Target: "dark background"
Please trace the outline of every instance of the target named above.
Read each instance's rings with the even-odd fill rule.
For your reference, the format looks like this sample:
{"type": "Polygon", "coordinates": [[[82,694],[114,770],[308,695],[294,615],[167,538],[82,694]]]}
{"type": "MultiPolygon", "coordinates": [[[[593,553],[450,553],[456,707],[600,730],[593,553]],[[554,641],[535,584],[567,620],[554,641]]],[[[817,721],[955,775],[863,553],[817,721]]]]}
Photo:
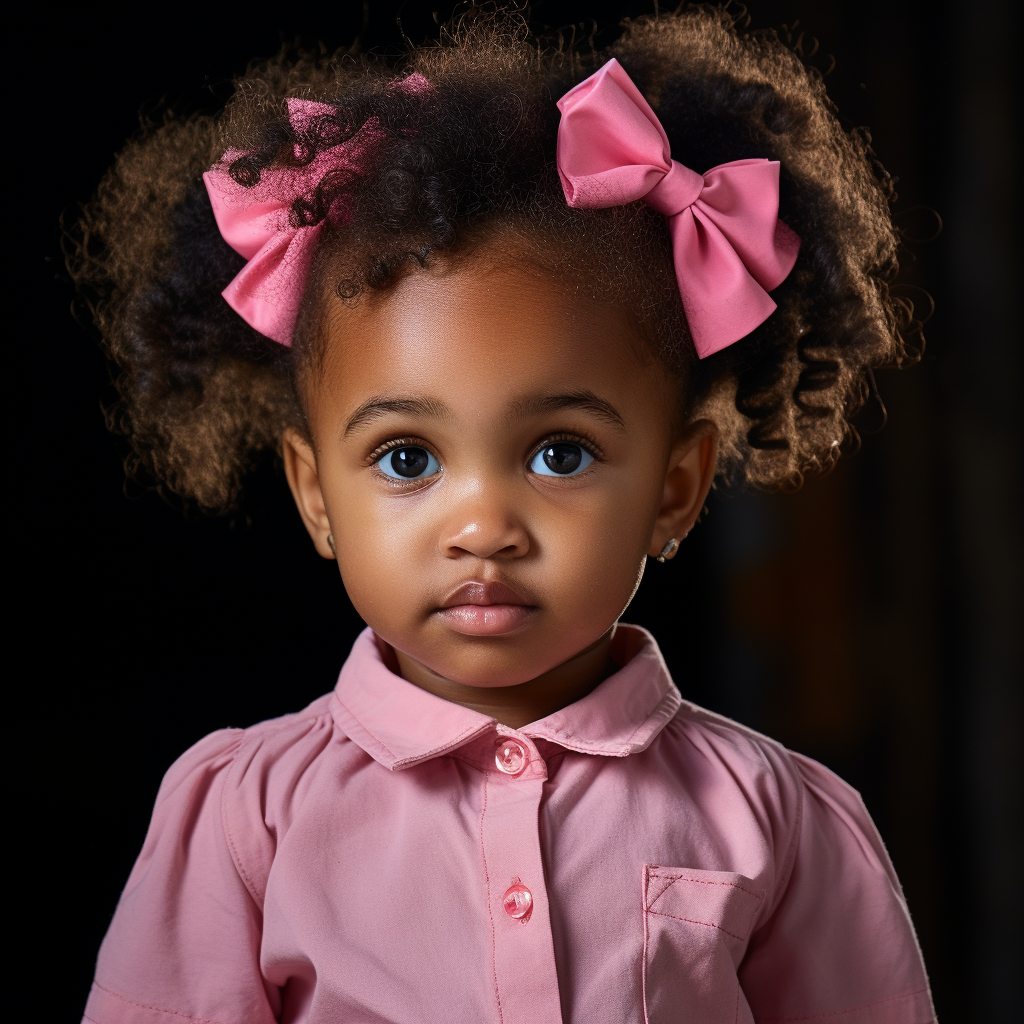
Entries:
{"type": "MultiPolygon", "coordinates": [[[[946,224],[937,240],[913,243],[905,259],[906,296],[925,308],[925,287],[937,300],[924,359],[914,369],[878,375],[889,425],[876,404],[864,412],[862,451],[796,494],[712,496],[707,516],[671,565],[653,565],[627,618],[654,629],[684,696],[762,730],[833,767],[863,792],[901,876],[929,969],[940,1020],[1007,1021],[1019,999],[1021,888],[1019,712],[1020,642],[1019,340],[1009,322],[1020,288],[1016,196],[1009,189],[1016,130],[1010,106],[1008,1],[974,4],[822,0],[751,0],[753,27],[788,27],[823,71],[846,126],[870,124],[879,157],[900,180],[896,218],[911,239],[932,236],[938,210],[946,224]]],[[[82,10],[39,22],[28,93],[8,111],[8,132],[40,127],[30,159],[44,190],[23,198],[40,251],[29,269],[29,287],[41,289],[35,313],[7,337],[27,364],[18,389],[28,411],[11,435],[20,479],[6,503],[39,528],[34,545],[7,540],[29,572],[16,583],[15,648],[29,653],[12,690],[29,695],[28,711],[11,724],[25,746],[14,770],[33,781],[12,789],[30,812],[16,819],[26,877],[13,885],[31,894],[29,962],[44,972],[46,1019],[75,1019],[84,1004],[97,949],[139,846],[162,773],[178,754],[208,731],[294,711],[331,687],[359,623],[330,564],[316,558],[282,481],[267,473],[256,481],[246,519],[189,518],[123,476],[124,441],[105,432],[101,404],[112,400],[108,371],[90,333],[71,318],[71,292],[59,253],[58,216],[88,196],[143,111],[217,109],[247,62],[297,38],[347,46],[365,19],[362,3],[326,5],[189,5],[133,10],[132,19],[82,10]]],[[[367,46],[401,47],[395,13],[414,42],[437,34],[431,11],[452,5],[370,3],[364,34],[367,46]]],[[[599,44],[611,40],[620,15],[645,13],[651,5],[537,1],[533,21],[554,26],[596,17],[599,44]]]]}

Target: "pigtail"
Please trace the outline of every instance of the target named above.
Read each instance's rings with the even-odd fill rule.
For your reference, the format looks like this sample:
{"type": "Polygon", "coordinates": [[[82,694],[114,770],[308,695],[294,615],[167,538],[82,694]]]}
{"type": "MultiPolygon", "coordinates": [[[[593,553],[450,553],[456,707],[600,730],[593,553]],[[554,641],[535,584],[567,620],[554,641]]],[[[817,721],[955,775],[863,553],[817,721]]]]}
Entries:
{"type": "Polygon", "coordinates": [[[892,179],[874,156],[866,130],[843,131],[820,74],[771,32],[746,33],[726,10],[691,9],[677,16],[641,18],[631,23],[613,51],[651,100],[676,152],[689,166],[704,169],[729,160],[760,156],[781,162],[780,218],[802,237],[801,249],[790,277],[771,294],[779,307],[768,320],[740,342],[688,368],[690,415],[714,418],[721,432],[721,476],[726,482],[768,488],[797,486],[806,473],[825,471],[858,439],[850,420],[864,402],[872,368],[903,363],[908,357],[907,336],[921,330],[888,290],[898,271],[898,237],[891,220],[890,203],[895,197],[892,179]]]}
{"type": "Polygon", "coordinates": [[[123,151],[82,213],[76,232],[69,234],[68,269],[86,301],[115,370],[119,401],[108,410],[108,425],[131,438],[132,451],[125,464],[129,476],[180,496],[204,510],[219,511],[236,505],[245,473],[264,451],[276,451],[283,428],[296,417],[288,353],[253,330],[226,305],[219,293],[245,263],[219,235],[200,175],[220,155],[220,133],[212,118],[194,117],[149,128],[123,151]]]}

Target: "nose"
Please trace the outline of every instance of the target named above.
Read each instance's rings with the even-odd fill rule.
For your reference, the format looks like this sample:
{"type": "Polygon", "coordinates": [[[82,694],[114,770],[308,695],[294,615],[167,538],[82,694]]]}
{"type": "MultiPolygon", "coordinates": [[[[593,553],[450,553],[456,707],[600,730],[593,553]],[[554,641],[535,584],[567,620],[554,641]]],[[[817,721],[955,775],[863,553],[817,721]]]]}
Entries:
{"type": "Polygon", "coordinates": [[[500,487],[478,483],[452,505],[441,532],[439,542],[442,555],[449,558],[457,558],[469,555],[478,558],[497,558],[506,559],[522,557],[530,549],[530,537],[522,516],[511,497],[500,487]]]}

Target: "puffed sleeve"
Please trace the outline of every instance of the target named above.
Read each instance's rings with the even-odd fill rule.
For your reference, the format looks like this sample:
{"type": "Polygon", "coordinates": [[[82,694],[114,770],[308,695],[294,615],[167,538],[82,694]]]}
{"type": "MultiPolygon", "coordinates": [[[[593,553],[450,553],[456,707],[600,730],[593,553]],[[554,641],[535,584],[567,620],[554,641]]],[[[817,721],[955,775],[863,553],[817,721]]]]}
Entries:
{"type": "Polygon", "coordinates": [[[792,754],[802,789],[800,820],[791,851],[788,877],[768,914],[755,932],[740,970],[742,988],[758,1024],[798,1021],[802,1024],[924,1024],[936,1020],[923,963],[899,883],[880,838],[858,794],[829,770],[809,759],[792,754]]]}
{"type": "Polygon", "coordinates": [[[273,1024],[280,994],[265,985],[260,973],[261,910],[242,877],[225,831],[221,807],[226,778],[244,735],[241,730],[226,730],[211,734],[187,752],[170,768],[161,785],[144,846],[129,878],[100,951],[95,979],[83,1019],[98,1024],[179,1024],[190,1020],[221,1024],[273,1024]]]}

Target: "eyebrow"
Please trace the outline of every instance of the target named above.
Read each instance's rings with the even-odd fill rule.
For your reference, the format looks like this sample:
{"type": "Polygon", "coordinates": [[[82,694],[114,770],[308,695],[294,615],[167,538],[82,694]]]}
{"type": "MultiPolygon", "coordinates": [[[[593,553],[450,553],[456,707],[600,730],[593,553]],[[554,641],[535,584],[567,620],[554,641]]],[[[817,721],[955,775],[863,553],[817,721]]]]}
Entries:
{"type": "Polygon", "coordinates": [[[360,406],[348,420],[344,432],[345,438],[379,417],[393,413],[423,416],[443,420],[451,420],[452,416],[450,409],[443,403],[432,399],[375,396],[360,406]]]}
{"type": "MultiPolygon", "coordinates": [[[[577,409],[591,414],[624,432],[626,428],[622,417],[612,404],[586,389],[569,393],[554,395],[534,395],[511,403],[509,418],[513,423],[536,415],[570,409],[577,409]]],[[[346,438],[377,418],[390,414],[418,415],[449,422],[453,417],[450,409],[442,402],[427,398],[375,396],[358,407],[346,423],[344,434],[346,438]]]]}
{"type": "Polygon", "coordinates": [[[514,402],[511,407],[511,419],[520,420],[535,415],[559,411],[566,409],[576,409],[587,412],[604,421],[621,431],[626,432],[625,421],[612,404],[586,389],[569,393],[556,395],[536,395],[514,402]]]}

